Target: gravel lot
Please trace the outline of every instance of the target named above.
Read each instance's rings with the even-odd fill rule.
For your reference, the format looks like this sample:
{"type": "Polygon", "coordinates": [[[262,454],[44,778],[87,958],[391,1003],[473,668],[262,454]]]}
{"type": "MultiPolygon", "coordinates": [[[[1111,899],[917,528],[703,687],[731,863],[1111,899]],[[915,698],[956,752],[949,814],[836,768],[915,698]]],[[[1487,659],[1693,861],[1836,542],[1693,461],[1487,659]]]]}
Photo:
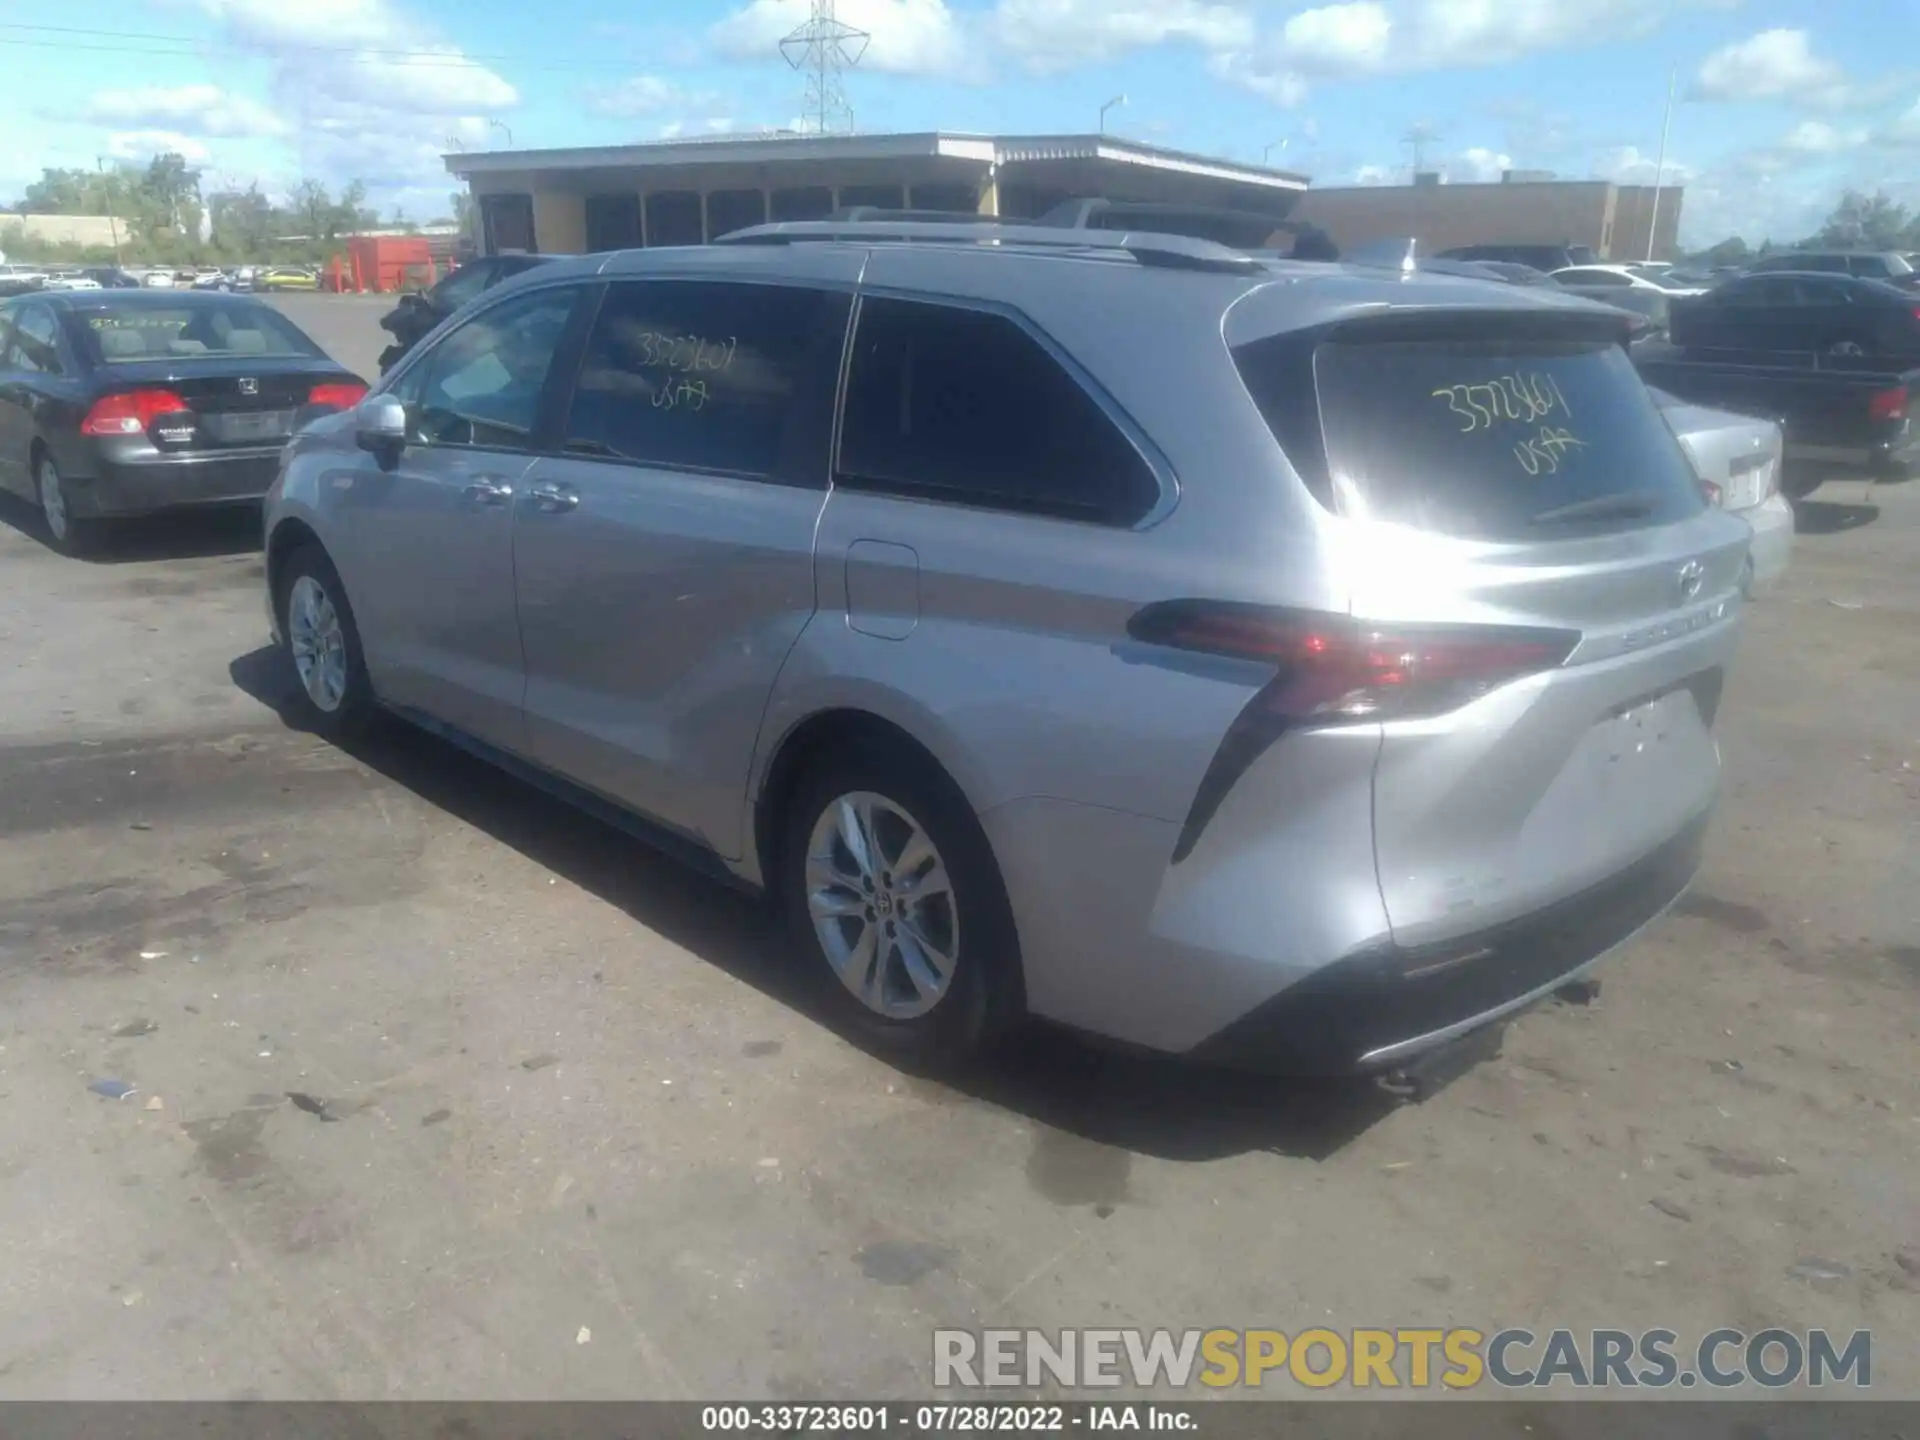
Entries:
{"type": "MultiPolygon", "coordinates": [[[[1810,501],[1785,589],[1754,608],[1720,721],[1728,784],[1704,876],[1681,910],[1612,961],[1596,1003],[1542,1007],[1511,1026],[1502,1052],[1423,1105],[1395,1108],[1365,1085],[1289,1086],[1107,1056],[1044,1034],[959,1083],[911,1078],[852,1046],[807,1014],[754,907],[426,738],[391,729],[350,755],[282,725],[283,676],[264,646],[256,517],[153,526],[93,563],[57,559],[17,507],[0,512],[0,1099],[0,1398],[907,1397],[926,1391],[934,1325],[1527,1325],[1873,1329],[1877,1393],[1920,1398],[1920,488],[1843,483],[1810,501]],[[107,1076],[139,1087],[120,1102],[88,1092],[107,1076]]],[[[372,376],[379,301],[300,297],[280,302],[347,363],[372,376]]]]}

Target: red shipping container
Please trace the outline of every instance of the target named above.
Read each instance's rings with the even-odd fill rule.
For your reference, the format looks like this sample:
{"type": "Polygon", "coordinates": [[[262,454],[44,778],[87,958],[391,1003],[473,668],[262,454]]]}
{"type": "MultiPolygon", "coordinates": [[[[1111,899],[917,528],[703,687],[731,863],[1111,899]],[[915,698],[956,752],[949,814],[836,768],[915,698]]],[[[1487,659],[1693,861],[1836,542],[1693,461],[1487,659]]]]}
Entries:
{"type": "Polygon", "coordinates": [[[361,286],[379,293],[395,293],[411,284],[422,285],[431,263],[430,245],[425,236],[352,236],[347,238],[349,266],[361,286]]]}

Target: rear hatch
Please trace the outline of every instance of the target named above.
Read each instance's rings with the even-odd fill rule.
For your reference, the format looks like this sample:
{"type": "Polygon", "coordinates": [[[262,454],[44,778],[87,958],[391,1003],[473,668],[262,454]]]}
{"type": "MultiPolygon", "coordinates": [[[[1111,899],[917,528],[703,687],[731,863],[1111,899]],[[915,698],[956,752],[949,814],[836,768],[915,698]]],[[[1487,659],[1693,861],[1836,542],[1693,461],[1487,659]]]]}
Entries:
{"type": "Polygon", "coordinates": [[[1375,855],[1383,901],[1397,942],[1418,946],[1480,931],[1600,886],[1689,833],[1711,807],[1719,768],[1712,727],[1736,626],[1749,529],[1704,502],[1688,462],[1620,345],[1618,324],[1573,311],[1388,315],[1238,346],[1237,365],[1296,467],[1338,518],[1328,526],[1357,630],[1375,639],[1375,698],[1359,709],[1381,734],[1373,784],[1375,855]]]}

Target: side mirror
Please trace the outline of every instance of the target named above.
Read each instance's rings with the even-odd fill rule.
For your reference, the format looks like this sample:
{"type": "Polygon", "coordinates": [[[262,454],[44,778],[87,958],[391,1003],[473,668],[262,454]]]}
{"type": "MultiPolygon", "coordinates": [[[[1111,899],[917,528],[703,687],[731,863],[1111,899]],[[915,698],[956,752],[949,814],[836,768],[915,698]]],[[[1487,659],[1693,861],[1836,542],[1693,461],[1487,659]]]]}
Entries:
{"type": "Polygon", "coordinates": [[[387,393],[366,397],[355,410],[356,440],[361,449],[380,456],[393,457],[406,446],[408,419],[405,405],[397,398],[387,393]]]}

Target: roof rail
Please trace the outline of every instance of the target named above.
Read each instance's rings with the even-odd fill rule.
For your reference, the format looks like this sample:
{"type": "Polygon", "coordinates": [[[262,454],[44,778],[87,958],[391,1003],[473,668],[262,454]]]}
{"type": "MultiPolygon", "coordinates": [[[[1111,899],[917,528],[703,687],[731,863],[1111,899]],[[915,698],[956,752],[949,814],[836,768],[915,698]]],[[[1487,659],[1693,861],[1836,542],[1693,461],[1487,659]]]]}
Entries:
{"type": "Polygon", "coordinates": [[[878,206],[857,205],[838,209],[823,218],[831,222],[950,223],[972,225],[1001,223],[999,217],[968,212],[906,209],[894,209],[878,206]]]}
{"type": "Polygon", "coordinates": [[[717,238],[713,243],[774,245],[810,242],[859,241],[899,241],[957,244],[1002,244],[1072,251],[1122,251],[1142,265],[1235,273],[1255,273],[1265,269],[1264,262],[1244,252],[1211,241],[1147,232],[1083,230],[1032,224],[860,220],[779,222],[748,227],[717,238]]]}

